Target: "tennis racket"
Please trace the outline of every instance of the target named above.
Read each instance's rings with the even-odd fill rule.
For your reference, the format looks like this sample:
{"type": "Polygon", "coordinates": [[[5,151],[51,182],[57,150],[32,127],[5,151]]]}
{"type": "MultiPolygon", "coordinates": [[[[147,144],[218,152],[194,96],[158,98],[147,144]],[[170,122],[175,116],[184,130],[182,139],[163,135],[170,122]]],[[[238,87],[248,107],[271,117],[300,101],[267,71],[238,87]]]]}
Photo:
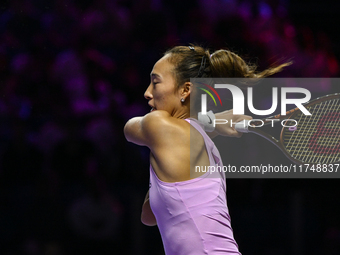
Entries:
{"type": "Polygon", "coordinates": [[[278,115],[259,120],[254,120],[249,124],[242,122],[236,123],[235,128],[238,132],[247,133],[254,133],[266,139],[275,145],[292,161],[297,164],[331,164],[340,162],[340,94],[331,94],[313,100],[303,105],[312,115],[304,115],[299,108],[292,109],[284,115],[278,115]],[[284,127],[282,128],[280,138],[276,139],[270,134],[263,131],[260,126],[270,125],[282,122],[284,127]]]}

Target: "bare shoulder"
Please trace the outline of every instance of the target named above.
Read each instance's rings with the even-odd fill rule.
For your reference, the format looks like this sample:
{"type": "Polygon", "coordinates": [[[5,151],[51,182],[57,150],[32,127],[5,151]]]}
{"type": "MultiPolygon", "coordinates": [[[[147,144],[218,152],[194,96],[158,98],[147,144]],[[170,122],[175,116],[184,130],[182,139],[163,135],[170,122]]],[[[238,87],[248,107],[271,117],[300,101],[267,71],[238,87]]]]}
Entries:
{"type": "Polygon", "coordinates": [[[141,117],[135,117],[131,119],[125,124],[124,131],[125,136],[128,141],[136,144],[146,146],[151,149],[155,147],[161,146],[163,144],[169,144],[174,137],[181,137],[188,134],[189,130],[188,124],[186,121],[172,117],[169,113],[165,111],[158,110],[147,114],[141,117]]]}
{"type": "Polygon", "coordinates": [[[142,122],[143,127],[147,129],[148,130],[157,131],[155,132],[159,131],[161,132],[160,128],[164,128],[168,130],[180,131],[180,129],[184,127],[183,122],[184,124],[183,120],[172,117],[168,112],[160,110],[157,110],[145,115],[142,122]]]}
{"type": "Polygon", "coordinates": [[[156,146],[160,146],[164,143],[168,145],[174,139],[178,139],[183,136],[187,136],[189,131],[189,125],[186,121],[172,117],[169,113],[165,111],[158,110],[152,112],[148,114],[143,118],[141,126],[142,126],[143,132],[146,136],[148,140],[148,146],[151,147],[156,146]]]}

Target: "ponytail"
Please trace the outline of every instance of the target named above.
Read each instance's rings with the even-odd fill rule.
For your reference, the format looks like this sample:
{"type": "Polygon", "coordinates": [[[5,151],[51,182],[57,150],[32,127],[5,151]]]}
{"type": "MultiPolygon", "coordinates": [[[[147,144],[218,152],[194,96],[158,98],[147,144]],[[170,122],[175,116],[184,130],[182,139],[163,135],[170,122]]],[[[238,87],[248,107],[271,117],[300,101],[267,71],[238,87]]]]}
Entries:
{"type": "Polygon", "coordinates": [[[212,77],[246,78],[262,78],[270,76],[283,70],[283,68],[292,64],[292,62],[287,62],[283,64],[277,66],[271,67],[261,72],[256,72],[257,66],[254,64],[248,64],[238,55],[228,50],[219,50],[211,54],[210,61],[210,66],[212,77]]]}
{"type": "Polygon", "coordinates": [[[257,66],[254,64],[248,64],[237,54],[228,50],[218,50],[210,54],[209,50],[199,46],[192,45],[190,46],[177,46],[167,51],[164,55],[169,55],[169,61],[175,66],[173,71],[177,82],[177,87],[179,87],[192,78],[223,78],[262,78],[270,76],[283,70],[283,68],[292,64],[292,62],[288,62],[268,68],[261,72],[256,72],[257,66]]]}

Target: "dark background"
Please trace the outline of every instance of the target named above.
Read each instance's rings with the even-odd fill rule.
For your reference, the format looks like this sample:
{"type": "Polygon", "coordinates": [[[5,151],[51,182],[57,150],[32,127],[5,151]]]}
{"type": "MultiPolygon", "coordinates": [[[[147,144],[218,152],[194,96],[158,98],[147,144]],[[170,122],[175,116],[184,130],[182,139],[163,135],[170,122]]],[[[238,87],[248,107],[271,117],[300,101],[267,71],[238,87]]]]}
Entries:
{"type": "MultiPolygon", "coordinates": [[[[0,254],[50,255],[97,254],[164,254],[158,228],[144,226],[140,221],[141,208],[148,185],[148,150],[126,142],[123,133],[123,126],[130,117],[146,114],[150,110],[142,94],[149,83],[149,75],[153,65],[169,47],[196,42],[213,49],[229,48],[247,59],[258,64],[260,71],[273,63],[292,59],[294,64],[275,77],[338,77],[340,52],[338,31],[340,5],[335,1],[287,1],[213,0],[209,1],[149,0],[61,0],[55,1],[33,0],[1,1],[0,8],[0,254]]],[[[268,254],[319,254],[340,254],[339,179],[228,179],[228,201],[235,237],[243,255],[268,254]]],[[[269,160],[274,164],[289,163],[277,149],[265,141],[249,135],[238,140],[226,138],[233,148],[229,164],[259,164],[264,160],[269,160]]],[[[340,91],[336,84],[329,87],[309,87],[313,97],[340,91]]],[[[269,95],[264,94],[259,100],[267,100],[269,95]]]]}

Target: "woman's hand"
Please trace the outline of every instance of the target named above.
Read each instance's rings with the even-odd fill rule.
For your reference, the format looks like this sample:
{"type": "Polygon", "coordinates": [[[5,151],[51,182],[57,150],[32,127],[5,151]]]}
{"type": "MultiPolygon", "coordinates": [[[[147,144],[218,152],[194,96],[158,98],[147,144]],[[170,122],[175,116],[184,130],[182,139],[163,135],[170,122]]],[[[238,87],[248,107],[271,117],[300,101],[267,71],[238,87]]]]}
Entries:
{"type": "Polygon", "coordinates": [[[217,135],[227,136],[234,137],[241,137],[242,133],[236,131],[234,127],[236,123],[245,120],[247,121],[252,119],[252,117],[248,115],[235,115],[233,114],[233,110],[226,110],[226,111],[215,113],[216,123],[214,132],[210,135],[208,136],[213,137],[217,135]],[[220,123],[225,123],[223,122],[227,121],[227,123],[223,124],[217,124],[220,123]],[[217,121],[220,120],[222,121],[217,121]]]}

